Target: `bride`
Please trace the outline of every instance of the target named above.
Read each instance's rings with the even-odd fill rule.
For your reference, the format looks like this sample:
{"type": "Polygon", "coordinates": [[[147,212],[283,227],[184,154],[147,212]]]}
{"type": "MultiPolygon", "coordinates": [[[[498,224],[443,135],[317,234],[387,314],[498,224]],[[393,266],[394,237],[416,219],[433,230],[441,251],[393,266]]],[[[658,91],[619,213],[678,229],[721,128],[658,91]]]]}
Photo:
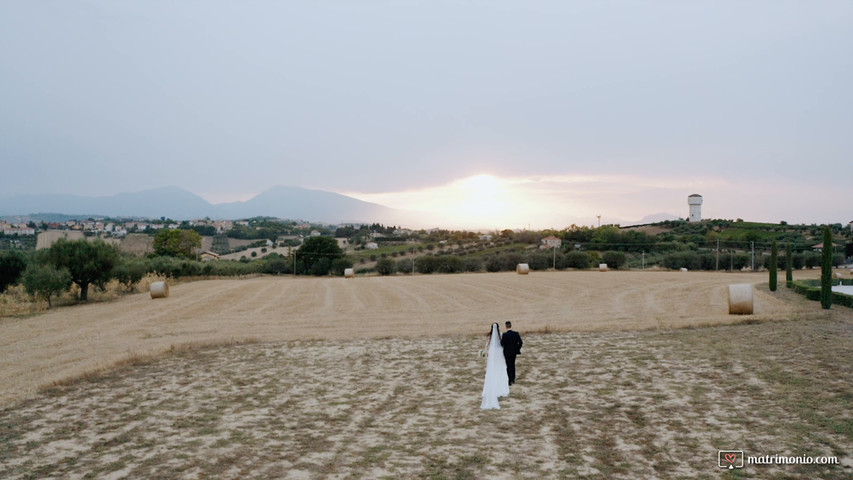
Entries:
{"type": "Polygon", "coordinates": [[[503,349],[500,342],[500,334],[497,322],[493,323],[489,335],[489,339],[485,350],[487,359],[487,365],[482,397],[481,409],[500,409],[498,397],[510,395],[509,389],[508,378],[505,359],[503,353],[503,349]]]}

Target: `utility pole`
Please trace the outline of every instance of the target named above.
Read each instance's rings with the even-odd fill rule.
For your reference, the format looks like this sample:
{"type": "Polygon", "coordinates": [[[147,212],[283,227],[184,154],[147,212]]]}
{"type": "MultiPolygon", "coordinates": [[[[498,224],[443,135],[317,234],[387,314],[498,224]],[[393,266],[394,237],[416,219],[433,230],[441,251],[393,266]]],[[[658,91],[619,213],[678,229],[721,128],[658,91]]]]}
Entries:
{"type": "Polygon", "coordinates": [[[553,253],[553,269],[556,270],[556,245],[552,247],[553,253]]]}
{"type": "Polygon", "coordinates": [[[715,271],[718,271],[719,269],[719,238],[717,238],[716,244],[717,242],[716,251],[716,262],[715,271]]]}
{"type": "Polygon", "coordinates": [[[755,255],[754,248],[754,241],[751,241],[751,267],[752,271],[755,271],[754,256],[755,255]]]}

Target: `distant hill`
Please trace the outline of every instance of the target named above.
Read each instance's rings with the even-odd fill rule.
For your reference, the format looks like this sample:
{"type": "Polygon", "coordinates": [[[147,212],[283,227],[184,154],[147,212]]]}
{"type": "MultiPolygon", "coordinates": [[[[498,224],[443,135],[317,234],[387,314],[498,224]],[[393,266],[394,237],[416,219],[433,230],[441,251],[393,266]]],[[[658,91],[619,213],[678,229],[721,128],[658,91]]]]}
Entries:
{"type": "Polygon", "coordinates": [[[279,186],[266,191],[247,201],[221,204],[212,204],[192,193],[177,187],[167,187],[133,193],[121,193],[116,195],[97,197],[73,195],[28,195],[0,198],[0,216],[23,216],[48,213],[66,216],[93,217],[99,216],[112,217],[170,218],[176,220],[185,220],[208,217],[214,219],[232,219],[262,216],[330,223],[349,222],[371,222],[400,223],[404,216],[402,212],[380,205],[325,191],[279,186]]]}
{"type": "Polygon", "coordinates": [[[401,216],[398,211],[381,205],[362,201],[336,193],[293,187],[278,186],[270,189],[244,202],[236,202],[216,205],[219,218],[244,218],[256,216],[269,216],[283,218],[309,220],[335,224],[345,222],[383,221],[390,223],[388,219],[401,216]]]}

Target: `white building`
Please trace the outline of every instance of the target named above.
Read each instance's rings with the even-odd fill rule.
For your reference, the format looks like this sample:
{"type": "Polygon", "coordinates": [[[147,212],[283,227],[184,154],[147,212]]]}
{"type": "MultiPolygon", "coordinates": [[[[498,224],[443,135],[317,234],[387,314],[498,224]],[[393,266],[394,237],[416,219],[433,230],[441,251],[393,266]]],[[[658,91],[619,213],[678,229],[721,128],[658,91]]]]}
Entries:
{"type": "Polygon", "coordinates": [[[701,206],[703,202],[702,196],[697,194],[693,194],[688,197],[689,215],[688,222],[700,222],[702,218],[701,215],[701,206]]]}
{"type": "Polygon", "coordinates": [[[552,235],[542,239],[542,245],[540,245],[540,249],[560,248],[562,243],[561,239],[557,237],[552,235]]]}

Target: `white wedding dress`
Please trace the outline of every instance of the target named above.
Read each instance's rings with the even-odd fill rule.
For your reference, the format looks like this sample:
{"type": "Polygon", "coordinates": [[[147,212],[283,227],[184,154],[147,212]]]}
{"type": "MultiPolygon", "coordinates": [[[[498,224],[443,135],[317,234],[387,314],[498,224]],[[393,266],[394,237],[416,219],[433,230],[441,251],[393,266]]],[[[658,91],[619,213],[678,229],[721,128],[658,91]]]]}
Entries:
{"type": "Polygon", "coordinates": [[[500,341],[497,322],[492,327],[491,339],[487,351],[487,361],[486,372],[482,396],[481,409],[500,409],[498,398],[502,396],[508,396],[510,392],[509,387],[506,363],[500,341]]]}

